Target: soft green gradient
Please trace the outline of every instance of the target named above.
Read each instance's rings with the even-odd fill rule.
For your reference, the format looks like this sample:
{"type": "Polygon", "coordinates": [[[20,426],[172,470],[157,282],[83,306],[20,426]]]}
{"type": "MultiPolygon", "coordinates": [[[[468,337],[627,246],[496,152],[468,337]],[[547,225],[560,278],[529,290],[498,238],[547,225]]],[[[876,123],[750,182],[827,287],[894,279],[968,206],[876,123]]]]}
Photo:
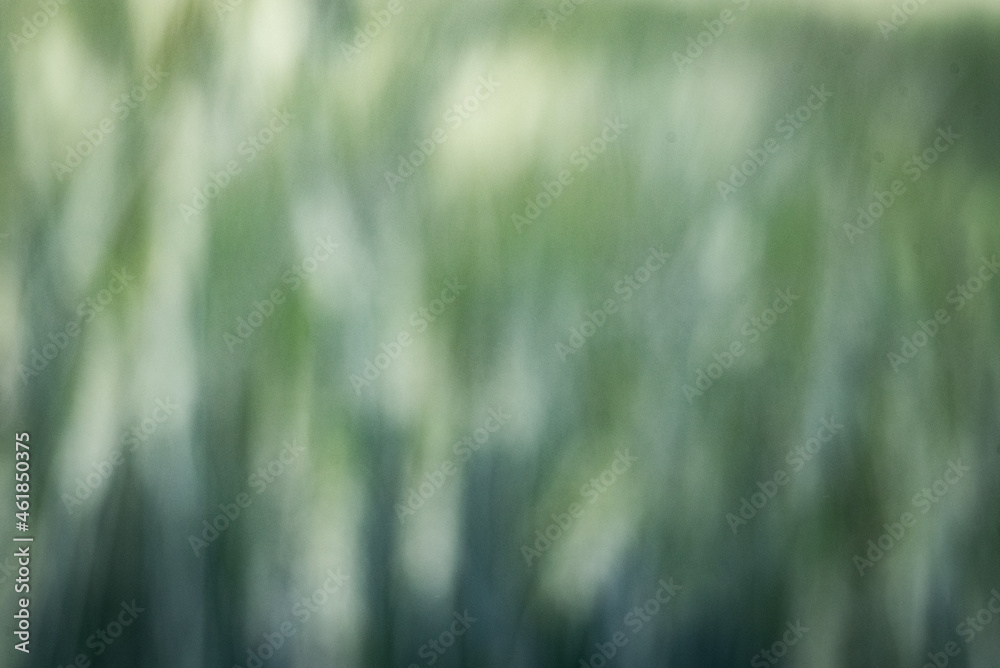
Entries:
{"type": "MultiPolygon", "coordinates": [[[[436,666],[578,666],[621,629],[629,640],[608,666],[744,666],[799,618],[811,630],[781,662],[787,666],[920,666],[952,639],[962,648],[955,665],[993,667],[1000,650],[1000,622],[965,643],[954,630],[999,587],[996,477],[1000,466],[998,282],[990,282],[960,311],[946,297],[1000,249],[999,15],[992,2],[928,3],[886,40],[876,27],[892,3],[801,3],[584,2],[553,30],[542,20],[557,4],[407,1],[370,43],[348,60],[341,47],[387,3],[249,0],[220,15],[209,1],[68,2],[15,53],[7,38],[39,5],[18,0],[2,11],[0,126],[0,329],[4,434],[29,430],[32,440],[34,649],[27,660],[6,646],[0,665],[65,665],[84,652],[99,666],[246,666],[247,651],[288,620],[297,630],[264,666],[406,666],[465,609],[477,620],[436,666]],[[845,427],[735,536],[726,519],[832,416],[845,427]],[[814,85],[834,94],[737,192],[723,202],[716,185],[808,98],[814,85]],[[71,514],[62,499],[167,397],[180,406],[71,514]],[[688,401],[683,390],[773,302],[778,288],[800,296],[703,395],[688,401]],[[123,266],[137,277],[38,374],[23,383],[21,370],[123,266]],[[68,176],[58,179],[52,167],[157,65],[169,73],[68,176]],[[908,510],[916,525],[862,578],[851,559],[908,510]],[[86,640],[133,598],[147,611],[99,658],[86,640]],[[188,538],[245,491],[253,503],[197,557],[188,538]],[[897,178],[907,189],[877,222],[851,243],[843,228],[897,178]],[[911,361],[895,371],[887,357],[942,307],[951,318],[911,361]],[[529,568],[520,549],[576,501],[586,509],[529,568]],[[638,634],[622,623],[626,613],[652,596],[664,577],[683,588],[638,634]],[[561,361],[556,347],[608,298],[620,306],[578,352],[561,361]],[[638,461],[591,505],[580,487],[611,464],[618,449],[630,449],[638,461]],[[971,468],[925,516],[911,502],[959,457],[971,468]],[[424,506],[401,523],[396,506],[447,460],[456,468],[424,506]],[[440,126],[448,139],[392,190],[385,174],[440,126]],[[735,20],[681,73],[674,56],[726,8],[735,20]],[[360,394],[350,380],[405,330],[413,342],[360,394]],[[962,136],[915,182],[902,167],[949,126],[962,136]],[[232,352],[223,337],[276,289],[283,302],[232,352]],[[518,231],[512,221],[564,169],[574,178],[532,224],[518,231]],[[581,173],[571,156],[617,116],[627,128],[581,173]],[[466,462],[452,448],[484,424],[492,407],[513,416],[466,462]],[[627,302],[615,286],[644,264],[652,246],[671,256],[627,302]],[[294,606],[323,585],[329,568],[351,578],[303,623],[294,606]],[[444,115],[491,75],[501,85],[456,129],[444,115]],[[250,477],[294,439],[307,450],[261,490],[250,477]],[[241,170],[197,215],[180,209],[233,159],[241,170]],[[422,332],[410,318],[439,295],[450,278],[466,286],[422,332]],[[251,162],[240,143],[267,126],[275,109],[294,115],[251,162]],[[325,240],[339,245],[297,286],[288,276],[325,240]]],[[[8,610],[14,606],[9,577],[0,584],[8,610]]],[[[13,476],[3,475],[0,490],[10,500],[13,476]]]]}

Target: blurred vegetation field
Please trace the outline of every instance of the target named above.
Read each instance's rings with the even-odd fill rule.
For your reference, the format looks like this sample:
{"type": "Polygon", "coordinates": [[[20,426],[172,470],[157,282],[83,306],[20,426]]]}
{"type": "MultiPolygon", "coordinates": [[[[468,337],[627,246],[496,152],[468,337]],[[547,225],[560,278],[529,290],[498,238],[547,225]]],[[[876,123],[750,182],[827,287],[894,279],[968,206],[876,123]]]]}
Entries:
{"type": "MultiPolygon", "coordinates": [[[[433,0],[10,0],[0,12],[0,330],[5,509],[14,507],[14,433],[31,433],[32,653],[3,648],[0,666],[663,666],[921,666],[945,656],[951,666],[992,667],[1000,654],[997,482],[1000,465],[1000,263],[1000,4],[987,0],[830,0],[451,2],[433,0]]],[[[14,612],[15,561],[0,556],[0,599],[14,612]]]]}

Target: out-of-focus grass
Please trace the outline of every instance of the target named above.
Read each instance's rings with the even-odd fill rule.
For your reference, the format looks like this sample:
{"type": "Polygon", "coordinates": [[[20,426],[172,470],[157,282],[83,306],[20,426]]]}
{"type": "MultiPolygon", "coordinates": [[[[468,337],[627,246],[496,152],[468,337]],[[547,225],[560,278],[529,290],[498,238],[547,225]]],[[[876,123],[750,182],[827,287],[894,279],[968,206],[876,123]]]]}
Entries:
{"type": "MultiPolygon", "coordinates": [[[[614,660],[620,665],[743,665],[800,617],[812,631],[784,661],[807,666],[915,665],[989,598],[997,535],[997,297],[991,282],[959,311],[947,295],[997,251],[997,14],[985,4],[968,3],[952,13],[930,4],[887,40],[874,25],[892,6],[780,4],[585,3],[551,31],[534,5],[409,3],[350,61],[341,48],[381,5],[260,1],[218,15],[210,2],[70,4],[20,50],[0,55],[4,231],[0,303],[5,356],[3,402],[7,430],[32,432],[38,533],[36,663],[67,663],[124,600],[137,599],[149,612],[107,652],[114,665],[246,665],[247,650],[284,621],[338,567],[352,577],[270,661],[277,665],[407,665],[466,608],[479,620],[441,660],[456,665],[577,665],[623,626],[624,616],[671,576],[684,588],[614,660]],[[851,561],[959,456],[973,469],[863,578],[851,561]],[[124,265],[137,280],[43,370],[23,383],[20,366],[124,265]],[[736,536],[726,520],[831,415],[845,426],[736,536]],[[167,395],[182,407],[71,515],[63,499],[167,395]],[[156,64],[170,73],[69,176],[58,181],[51,166],[156,64]],[[952,318],[912,361],[894,371],[887,356],[942,307],[952,318]],[[880,220],[851,243],[842,227],[898,178],[907,188],[880,220]],[[514,416],[480,451],[460,463],[452,447],[499,405],[514,416]],[[725,202],[716,184],[770,136],[781,148],[725,202]],[[216,541],[195,556],[188,539],[244,491],[254,500],[216,541]],[[575,501],[587,510],[529,567],[521,549],[575,501]],[[747,350],[703,395],[688,402],[682,389],[736,340],[747,350]],[[399,521],[397,505],[448,459],[457,471],[414,516],[399,521]],[[683,72],[673,57],[726,7],[736,20],[683,72]],[[621,307],[564,363],[555,348],[608,298],[621,307]],[[359,395],[349,380],[404,330],[414,341],[359,395]],[[440,126],[448,138],[393,191],[384,175],[440,126]],[[580,489],[626,447],[639,461],[592,504],[580,489]],[[249,478],[294,437],[309,450],[258,493],[249,478]],[[752,343],[741,328],[771,304],[775,289],[790,289],[801,298],[752,343]],[[786,140],[774,125],[808,98],[811,86],[827,86],[832,98],[786,140]],[[902,166],[932,143],[940,126],[962,135],[916,182],[902,166]],[[179,208],[233,159],[242,171],[189,221],[179,208]],[[564,169],[574,179],[520,234],[512,221],[564,169]],[[581,172],[573,153],[600,134],[608,117],[620,117],[628,128],[581,172]],[[285,298],[232,353],[223,340],[275,289],[285,298]],[[501,84],[458,128],[449,127],[445,111],[474,92],[481,75],[501,84]],[[644,263],[652,245],[672,255],[628,301],[615,286],[644,263]],[[421,332],[411,319],[453,277],[467,287],[421,332]],[[268,125],[274,107],[294,114],[289,126],[249,160],[242,143],[268,125]],[[298,285],[285,277],[328,235],[339,247],[298,285]]],[[[1000,641],[989,628],[964,652],[968,665],[987,666],[1000,641]]],[[[37,7],[17,2],[5,14],[5,35],[37,7]]]]}

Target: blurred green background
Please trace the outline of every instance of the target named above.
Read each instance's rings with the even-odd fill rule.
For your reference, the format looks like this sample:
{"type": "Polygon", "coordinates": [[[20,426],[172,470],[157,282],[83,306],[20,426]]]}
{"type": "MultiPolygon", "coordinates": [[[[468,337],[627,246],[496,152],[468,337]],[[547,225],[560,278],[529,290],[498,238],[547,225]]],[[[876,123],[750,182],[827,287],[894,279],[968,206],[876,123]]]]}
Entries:
{"type": "MultiPolygon", "coordinates": [[[[3,498],[13,500],[13,433],[30,431],[32,448],[32,653],[3,648],[0,666],[693,666],[924,666],[996,666],[1000,623],[991,623],[998,558],[1000,315],[995,266],[1000,247],[1000,6],[981,1],[501,2],[244,0],[10,1],[0,13],[0,212],[0,400],[10,474],[0,477],[3,498]],[[876,214],[858,228],[859,206],[876,214]]],[[[4,610],[14,611],[12,559],[0,565],[4,610]]]]}

